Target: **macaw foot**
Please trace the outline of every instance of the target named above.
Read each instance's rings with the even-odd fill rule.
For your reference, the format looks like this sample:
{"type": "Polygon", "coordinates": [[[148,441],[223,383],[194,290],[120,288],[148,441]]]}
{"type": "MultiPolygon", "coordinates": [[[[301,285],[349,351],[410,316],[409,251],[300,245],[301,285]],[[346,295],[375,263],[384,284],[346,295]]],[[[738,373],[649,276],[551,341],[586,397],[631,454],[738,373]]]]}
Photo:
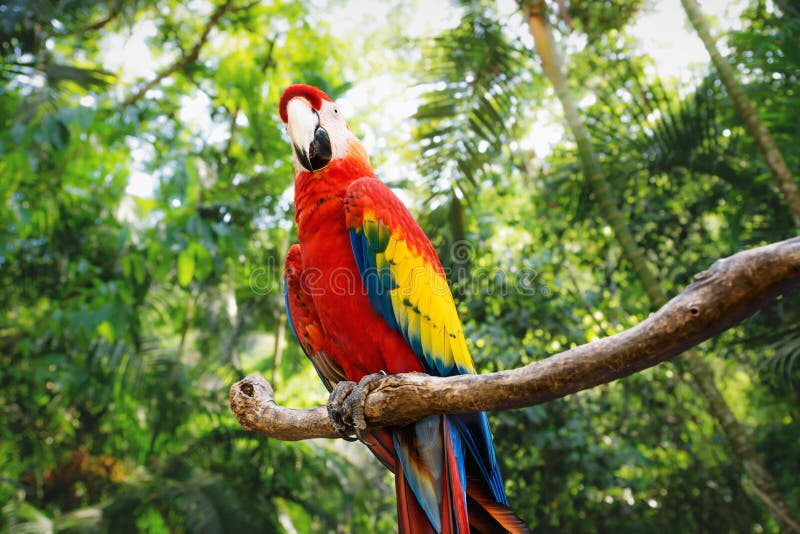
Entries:
{"type": "Polygon", "coordinates": [[[364,413],[366,398],[379,381],[386,376],[385,371],[364,376],[358,383],[346,381],[341,381],[332,389],[327,407],[330,420],[335,431],[344,439],[348,441],[360,440],[368,445],[372,443],[365,438],[367,426],[364,413]],[[349,436],[352,432],[356,434],[356,438],[349,436]]]}
{"type": "Polygon", "coordinates": [[[337,434],[345,440],[351,442],[356,441],[360,438],[350,436],[353,430],[352,425],[348,425],[347,421],[352,419],[349,405],[345,402],[347,398],[357,386],[356,382],[346,381],[340,381],[334,387],[330,394],[327,406],[328,415],[332,425],[337,434]]]}
{"type": "Polygon", "coordinates": [[[355,387],[348,397],[345,402],[349,405],[352,422],[355,432],[359,440],[369,445],[374,445],[374,443],[365,439],[365,433],[367,426],[365,415],[365,409],[366,399],[368,395],[387,374],[384,370],[379,372],[364,376],[355,387]]]}

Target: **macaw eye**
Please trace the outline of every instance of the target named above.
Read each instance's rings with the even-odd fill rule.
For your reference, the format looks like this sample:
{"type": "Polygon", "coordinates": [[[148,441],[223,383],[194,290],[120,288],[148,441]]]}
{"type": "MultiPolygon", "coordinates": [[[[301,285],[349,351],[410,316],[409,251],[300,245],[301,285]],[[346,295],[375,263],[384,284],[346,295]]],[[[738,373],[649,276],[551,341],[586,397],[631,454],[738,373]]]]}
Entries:
{"type": "Polygon", "coordinates": [[[336,108],[333,109],[334,114],[338,114],[338,109],[336,108]]]}

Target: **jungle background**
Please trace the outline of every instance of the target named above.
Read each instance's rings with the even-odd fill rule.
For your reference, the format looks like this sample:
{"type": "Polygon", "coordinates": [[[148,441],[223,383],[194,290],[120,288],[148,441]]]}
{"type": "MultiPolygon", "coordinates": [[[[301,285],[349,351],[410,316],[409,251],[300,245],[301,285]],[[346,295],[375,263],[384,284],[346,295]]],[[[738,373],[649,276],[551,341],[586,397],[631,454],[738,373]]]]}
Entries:
{"type": "MultiPolygon", "coordinates": [[[[287,327],[281,287],[282,258],[294,238],[290,150],[275,106],[284,87],[300,82],[318,85],[339,101],[353,128],[364,140],[379,175],[401,194],[436,246],[448,272],[477,367],[484,372],[517,367],[634,325],[683,287],[718,257],[798,234],[789,206],[709,57],[678,57],[679,71],[670,71],[642,39],[643,19],[703,48],[679,2],[565,0],[544,4],[542,14],[563,58],[567,87],[554,92],[532,38],[527,8],[508,1],[443,2],[225,1],[0,1],[0,530],[13,532],[390,532],[396,528],[393,481],[362,446],[331,439],[286,444],[241,430],[228,408],[228,386],[248,373],[261,372],[275,385],[278,403],[299,408],[326,402],[326,393],[287,327]],[[581,124],[563,120],[564,98],[570,99],[581,124]]],[[[775,507],[797,520],[800,511],[800,294],[794,291],[685,357],[619,381],[539,406],[490,415],[512,508],[541,532],[775,532],[792,527],[775,507]],[[753,465],[762,466],[772,487],[753,477],[753,465]]],[[[788,0],[731,3],[725,18],[708,17],[720,49],[796,177],[800,169],[800,8],[788,0]]],[[[720,12],[718,1],[700,4],[707,14],[720,12]]]]}

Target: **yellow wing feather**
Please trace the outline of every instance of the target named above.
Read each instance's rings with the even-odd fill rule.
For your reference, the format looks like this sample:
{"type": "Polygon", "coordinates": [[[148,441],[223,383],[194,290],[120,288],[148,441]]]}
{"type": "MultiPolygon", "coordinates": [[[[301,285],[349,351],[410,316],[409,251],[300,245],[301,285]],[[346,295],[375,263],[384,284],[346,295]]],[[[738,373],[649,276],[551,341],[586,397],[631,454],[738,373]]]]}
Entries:
{"type": "Polygon", "coordinates": [[[391,280],[391,288],[381,281],[387,305],[391,307],[395,322],[412,348],[424,362],[427,369],[436,374],[475,373],[474,366],[468,351],[462,327],[451,292],[440,266],[424,258],[422,253],[410,247],[405,233],[400,229],[392,232],[390,227],[373,212],[366,210],[360,227],[360,235],[367,240],[370,253],[374,257],[368,263],[373,263],[379,273],[385,273],[387,269],[391,280]]]}
{"type": "Polygon", "coordinates": [[[474,367],[466,345],[464,336],[453,298],[446,280],[432,265],[410,251],[404,239],[399,234],[392,234],[381,258],[377,260],[378,269],[388,264],[395,287],[390,291],[392,307],[399,327],[406,335],[413,348],[416,340],[430,364],[443,370],[457,366],[459,372],[474,373],[474,367]]]}

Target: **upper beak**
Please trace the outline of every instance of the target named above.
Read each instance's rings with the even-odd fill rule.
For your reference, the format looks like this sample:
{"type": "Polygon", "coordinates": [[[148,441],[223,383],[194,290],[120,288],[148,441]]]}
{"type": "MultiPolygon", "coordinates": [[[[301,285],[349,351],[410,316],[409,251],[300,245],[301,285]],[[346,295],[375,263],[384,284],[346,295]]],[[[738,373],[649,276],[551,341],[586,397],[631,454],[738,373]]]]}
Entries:
{"type": "Polygon", "coordinates": [[[304,168],[309,171],[316,171],[326,166],[330,160],[332,155],[331,143],[327,133],[324,128],[320,127],[319,115],[304,98],[296,97],[287,104],[287,125],[297,159],[304,168]]]}

